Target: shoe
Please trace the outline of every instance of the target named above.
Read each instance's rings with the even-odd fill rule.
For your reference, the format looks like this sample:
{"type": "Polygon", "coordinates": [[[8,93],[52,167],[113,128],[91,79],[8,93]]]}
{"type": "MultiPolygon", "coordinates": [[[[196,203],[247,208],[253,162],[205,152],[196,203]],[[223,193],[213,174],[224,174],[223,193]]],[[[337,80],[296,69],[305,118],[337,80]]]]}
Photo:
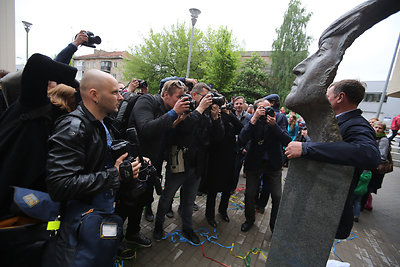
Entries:
{"type": "Polygon", "coordinates": [[[152,245],[152,241],[141,233],[142,232],[139,232],[135,234],[130,236],[127,235],[125,238],[125,239],[128,244],[132,244],[137,245],[141,247],[149,247],[152,245]]]}
{"type": "Polygon", "coordinates": [[[161,241],[164,236],[164,233],[162,225],[159,225],[156,223],[153,233],[153,239],[157,241],[161,241]]]}
{"type": "Polygon", "coordinates": [[[359,222],[359,218],[358,217],[354,217],[354,222],[359,222]]]}
{"type": "Polygon", "coordinates": [[[199,207],[195,202],[193,206],[193,211],[198,211],[199,209],[199,207]]]}
{"type": "Polygon", "coordinates": [[[126,245],[124,242],[120,242],[120,243],[117,250],[117,258],[121,260],[132,260],[135,256],[135,250],[134,250],[126,245]]]}
{"type": "Polygon", "coordinates": [[[225,213],[220,213],[221,218],[226,222],[230,222],[230,220],[227,214],[225,213]]]}
{"type": "Polygon", "coordinates": [[[182,232],[184,237],[193,243],[193,244],[198,245],[200,244],[200,242],[199,238],[195,232],[191,229],[189,230],[183,230],[182,232]]]}
{"type": "Polygon", "coordinates": [[[166,215],[168,218],[173,218],[174,217],[174,213],[173,210],[171,210],[167,212],[166,215]]]}
{"type": "Polygon", "coordinates": [[[147,208],[146,206],[145,211],[145,219],[149,222],[153,222],[154,220],[154,216],[152,211],[151,208],[147,208]]]}
{"type": "Polygon", "coordinates": [[[253,222],[245,221],[245,223],[243,223],[241,227],[241,231],[245,232],[249,231],[251,227],[252,227],[254,223],[253,222]]]}
{"type": "Polygon", "coordinates": [[[217,224],[214,218],[206,218],[209,225],[213,227],[214,228],[218,227],[217,226],[217,224]]]}

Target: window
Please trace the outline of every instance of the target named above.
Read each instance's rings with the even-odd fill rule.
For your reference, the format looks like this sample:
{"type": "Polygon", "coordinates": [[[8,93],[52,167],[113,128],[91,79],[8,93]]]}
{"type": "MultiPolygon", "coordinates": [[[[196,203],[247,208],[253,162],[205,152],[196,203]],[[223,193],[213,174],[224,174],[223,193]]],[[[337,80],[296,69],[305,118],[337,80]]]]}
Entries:
{"type": "Polygon", "coordinates": [[[101,61],[100,66],[101,71],[103,71],[109,73],[110,73],[111,67],[111,61],[101,61]]]}
{"type": "Polygon", "coordinates": [[[114,66],[116,69],[117,65],[117,62],[114,62],[114,66]]]}
{"type": "Polygon", "coordinates": [[[96,62],[93,62],[93,68],[96,68],[96,62]]]}
{"type": "Polygon", "coordinates": [[[116,80],[116,74],[114,73],[112,75],[116,80]]]}
{"type": "MultiPolygon", "coordinates": [[[[363,101],[366,102],[380,102],[380,100],[382,93],[376,92],[372,93],[365,93],[365,95],[363,101]]],[[[387,101],[388,96],[387,96],[384,97],[384,102],[388,102],[387,101]]]]}

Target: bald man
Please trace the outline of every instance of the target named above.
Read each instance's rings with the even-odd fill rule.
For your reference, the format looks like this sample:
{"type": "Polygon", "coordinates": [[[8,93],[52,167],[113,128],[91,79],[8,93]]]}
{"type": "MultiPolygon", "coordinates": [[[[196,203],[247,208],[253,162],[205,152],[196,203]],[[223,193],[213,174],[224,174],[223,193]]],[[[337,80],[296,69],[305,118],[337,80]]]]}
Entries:
{"type": "MultiPolygon", "coordinates": [[[[117,111],[118,105],[122,98],[119,92],[117,81],[109,74],[96,70],[88,70],[84,75],[81,81],[81,90],[82,101],[76,110],[64,117],[55,127],[54,133],[49,140],[48,174],[46,182],[52,199],[62,203],[61,225],[54,248],[50,253],[52,266],[113,266],[122,231],[122,221],[120,217],[113,214],[115,194],[120,185],[119,166],[127,153],[118,158],[116,162],[112,162],[108,148],[112,141],[112,133],[110,133],[108,113],[117,111]]],[[[131,164],[134,175],[132,179],[137,178],[140,164],[136,161],[131,164]]]]}

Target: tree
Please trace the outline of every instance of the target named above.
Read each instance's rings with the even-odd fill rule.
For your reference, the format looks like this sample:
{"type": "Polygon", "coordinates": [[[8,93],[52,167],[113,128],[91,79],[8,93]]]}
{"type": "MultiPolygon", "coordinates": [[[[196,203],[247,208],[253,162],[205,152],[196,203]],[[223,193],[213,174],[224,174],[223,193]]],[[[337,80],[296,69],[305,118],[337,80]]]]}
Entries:
{"type": "Polygon", "coordinates": [[[305,8],[302,8],[300,0],[290,0],[288,8],[284,16],[284,20],[280,28],[276,30],[277,38],[273,41],[271,57],[272,61],[271,70],[271,76],[275,88],[275,92],[279,94],[283,101],[289,93],[296,75],[292,73],[294,67],[308,56],[308,48],[311,41],[311,37],[307,36],[305,32],[307,24],[312,14],[306,12],[305,8]]]}
{"type": "MultiPolygon", "coordinates": [[[[134,49],[131,49],[131,53],[125,63],[124,78],[130,80],[134,77],[146,80],[149,84],[150,92],[154,94],[158,92],[160,80],[166,77],[176,76],[185,77],[186,71],[189,48],[189,35],[185,24],[177,24],[171,26],[170,30],[164,28],[162,32],[156,33],[151,29],[149,33],[149,37],[144,39],[144,44],[136,46],[134,49]]],[[[193,47],[191,59],[191,77],[204,77],[203,71],[199,66],[206,53],[206,49],[204,44],[201,40],[203,35],[199,30],[195,30],[193,40],[193,47]]]]}
{"type": "Polygon", "coordinates": [[[203,79],[205,82],[213,84],[216,89],[221,93],[225,95],[229,94],[232,90],[232,84],[234,83],[237,72],[240,65],[240,58],[239,47],[236,41],[232,36],[232,32],[225,27],[221,27],[217,30],[213,30],[209,27],[206,40],[208,51],[205,61],[201,64],[201,68],[205,73],[203,79]]]}
{"type": "Polygon", "coordinates": [[[236,84],[232,93],[233,95],[238,96],[240,95],[245,97],[245,98],[248,103],[252,103],[256,100],[269,94],[272,93],[270,83],[270,79],[267,73],[267,64],[257,53],[253,53],[251,58],[246,60],[242,65],[236,80],[236,84]]]}
{"type": "MultiPolygon", "coordinates": [[[[159,84],[161,79],[172,76],[185,77],[186,73],[191,30],[183,24],[171,25],[170,31],[164,28],[162,32],[156,33],[151,29],[148,37],[144,39],[144,43],[133,48],[125,63],[124,78],[129,81],[134,77],[148,81],[151,93],[156,93],[159,88],[159,84]]],[[[223,93],[231,91],[231,85],[234,79],[240,60],[240,56],[238,52],[238,46],[230,31],[223,27],[216,30],[208,29],[207,35],[203,34],[200,30],[195,29],[194,33],[190,69],[190,77],[208,83],[212,83],[219,90],[223,93]]]]}

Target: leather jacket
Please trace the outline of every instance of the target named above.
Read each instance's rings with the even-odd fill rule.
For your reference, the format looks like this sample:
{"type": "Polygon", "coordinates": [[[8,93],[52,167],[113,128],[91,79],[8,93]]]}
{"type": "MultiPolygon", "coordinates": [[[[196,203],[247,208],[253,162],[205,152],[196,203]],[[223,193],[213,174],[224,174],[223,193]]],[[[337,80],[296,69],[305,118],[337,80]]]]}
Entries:
{"type": "MultiPolygon", "coordinates": [[[[115,167],[105,169],[105,165],[106,151],[107,147],[105,130],[101,122],[96,119],[86,108],[82,102],[76,110],[59,119],[53,134],[49,140],[49,155],[47,163],[48,174],[46,180],[48,191],[53,200],[57,201],[78,200],[91,200],[93,196],[108,189],[117,189],[119,186],[119,174],[115,167]]],[[[106,117],[103,123],[107,124],[106,117]]]]}

